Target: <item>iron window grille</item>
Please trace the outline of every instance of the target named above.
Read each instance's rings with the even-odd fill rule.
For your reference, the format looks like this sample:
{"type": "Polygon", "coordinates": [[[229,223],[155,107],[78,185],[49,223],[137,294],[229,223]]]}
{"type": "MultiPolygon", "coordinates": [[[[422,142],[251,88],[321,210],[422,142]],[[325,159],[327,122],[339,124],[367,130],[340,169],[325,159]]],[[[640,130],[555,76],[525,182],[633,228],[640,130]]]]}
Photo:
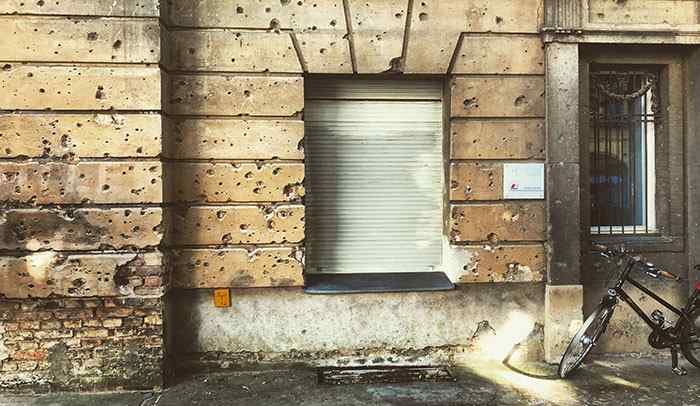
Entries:
{"type": "Polygon", "coordinates": [[[660,111],[659,88],[659,72],[628,70],[617,71],[607,70],[591,71],[590,90],[590,115],[592,135],[589,139],[591,176],[590,181],[591,203],[591,233],[601,235],[636,234],[652,234],[657,232],[656,215],[656,145],[657,129],[663,118],[660,111]]]}

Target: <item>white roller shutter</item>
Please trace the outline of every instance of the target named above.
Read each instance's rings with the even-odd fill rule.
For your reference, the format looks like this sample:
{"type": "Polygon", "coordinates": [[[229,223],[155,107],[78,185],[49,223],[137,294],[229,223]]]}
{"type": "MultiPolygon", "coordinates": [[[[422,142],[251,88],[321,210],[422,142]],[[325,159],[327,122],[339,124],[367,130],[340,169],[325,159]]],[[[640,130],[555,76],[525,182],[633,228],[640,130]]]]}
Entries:
{"type": "Polygon", "coordinates": [[[307,80],[305,109],[306,197],[306,272],[343,273],[413,272],[429,271],[440,266],[442,251],[443,219],[443,161],[442,84],[434,81],[339,79],[307,80]]]}

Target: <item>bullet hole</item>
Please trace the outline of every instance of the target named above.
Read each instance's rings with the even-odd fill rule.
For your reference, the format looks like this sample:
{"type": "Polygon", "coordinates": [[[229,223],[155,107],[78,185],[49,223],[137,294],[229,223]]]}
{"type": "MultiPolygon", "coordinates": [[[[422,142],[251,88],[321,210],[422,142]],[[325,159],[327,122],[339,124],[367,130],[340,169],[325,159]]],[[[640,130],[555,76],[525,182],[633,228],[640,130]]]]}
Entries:
{"type": "Polygon", "coordinates": [[[44,0],[38,0],[36,4],[41,7],[42,6],[46,3],[45,2],[44,0]]]}
{"type": "Polygon", "coordinates": [[[270,7],[266,7],[265,10],[265,12],[269,13],[271,12],[271,8],[270,7]]]}
{"type": "Polygon", "coordinates": [[[65,134],[61,136],[61,138],[60,143],[63,148],[69,148],[70,138],[67,134],[65,134]]]}
{"type": "Polygon", "coordinates": [[[233,239],[230,233],[226,233],[228,234],[223,235],[221,240],[223,244],[230,244],[233,239]]]}
{"type": "Polygon", "coordinates": [[[280,27],[280,22],[276,19],[272,19],[270,22],[270,24],[269,29],[279,33],[281,26],[280,27]]]}
{"type": "Polygon", "coordinates": [[[41,88],[39,89],[39,93],[45,93],[45,89],[41,88]]]}
{"type": "Polygon", "coordinates": [[[243,14],[244,12],[244,8],[240,6],[239,5],[236,9],[237,14],[243,14]]]}
{"type": "Polygon", "coordinates": [[[476,97],[472,97],[472,98],[465,99],[463,102],[463,106],[464,105],[466,109],[477,108],[479,107],[478,103],[478,99],[476,97]]]}
{"type": "Polygon", "coordinates": [[[226,215],[226,211],[222,210],[220,210],[216,212],[217,219],[222,220],[226,215]]]}
{"type": "Polygon", "coordinates": [[[420,21],[427,21],[428,19],[428,14],[424,12],[420,12],[418,17],[420,21]]]}
{"type": "Polygon", "coordinates": [[[517,107],[519,107],[527,103],[527,97],[524,95],[519,95],[514,101],[514,105],[517,107]]]}
{"type": "Polygon", "coordinates": [[[245,231],[250,227],[246,224],[241,224],[239,227],[241,231],[245,231]]]}
{"type": "Polygon", "coordinates": [[[495,19],[496,23],[499,24],[503,23],[503,18],[498,16],[495,19]]]}
{"type": "Polygon", "coordinates": [[[451,187],[451,189],[457,189],[459,187],[459,183],[456,181],[452,180],[450,183],[451,187]]]}
{"type": "Polygon", "coordinates": [[[319,50],[321,54],[325,54],[327,50],[324,48],[322,48],[319,50]]]}
{"type": "Polygon", "coordinates": [[[105,98],[104,90],[103,86],[98,86],[97,89],[95,96],[96,99],[100,100],[105,98]]]}
{"type": "Polygon", "coordinates": [[[497,244],[498,242],[498,238],[496,234],[494,233],[489,233],[487,236],[487,240],[492,244],[497,244]]]}
{"type": "Polygon", "coordinates": [[[248,90],[244,90],[244,92],[243,92],[245,97],[249,97],[251,96],[251,92],[248,90]]]}
{"type": "Polygon", "coordinates": [[[280,4],[283,6],[285,6],[289,5],[291,0],[280,0],[280,4]]]}
{"type": "Polygon", "coordinates": [[[85,280],[81,278],[78,278],[74,280],[73,279],[72,284],[73,286],[78,288],[84,286],[86,282],[85,280]]]}
{"type": "Polygon", "coordinates": [[[111,187],[107,184],[105,184],[102,186],[102,190],[104,191],[108,191],[110,188],[111,187]]]}
{"type": "Polygon", "coordinates": [[[334,19],[335,20],[331,20],[330,23],[331,26],[334,27],[337,25],[337,21],[334,19]]]}
{"type": "Polygon", "coordinates": [[[95,32],[89,32],[87,35],[87,40],[90,41],[96,41],[98,38],[98,34],[95,32]]]}
{"type": "Polygon", "coordinates": [[[9,71],[12,67],[12,65],[8,64],[4,64],[2,68],[2,70],[7,71],[9,71]]]}
{"type": "Polygon", "coordinates": [[[188,52],[190,55],[194,55],[195,51],[196,52],[195,48],[190,48],[189,47],[188,52]]]}
{"type": "Polygon", "coordinates": [[[396,13],[395,16],[397,18],[401,18],[403,17],[403,13],[396,13]]]}
{"type": "Polygon", "coordinates": [[[113,49],[116,50],[120,49],[122,45],[122,41],[120,40],[116,40],[113,44],[113,49]]]}

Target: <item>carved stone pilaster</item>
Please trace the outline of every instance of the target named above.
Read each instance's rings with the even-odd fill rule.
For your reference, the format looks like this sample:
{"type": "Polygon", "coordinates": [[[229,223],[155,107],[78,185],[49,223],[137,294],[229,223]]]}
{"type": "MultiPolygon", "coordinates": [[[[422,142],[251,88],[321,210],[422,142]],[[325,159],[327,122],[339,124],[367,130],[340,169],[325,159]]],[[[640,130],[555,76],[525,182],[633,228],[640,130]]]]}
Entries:
{"type": "Polygon", "coordinates": [[[549,29],[579,29],[582,23],[582,0],[545,0],[545,27],[549,29]]]}

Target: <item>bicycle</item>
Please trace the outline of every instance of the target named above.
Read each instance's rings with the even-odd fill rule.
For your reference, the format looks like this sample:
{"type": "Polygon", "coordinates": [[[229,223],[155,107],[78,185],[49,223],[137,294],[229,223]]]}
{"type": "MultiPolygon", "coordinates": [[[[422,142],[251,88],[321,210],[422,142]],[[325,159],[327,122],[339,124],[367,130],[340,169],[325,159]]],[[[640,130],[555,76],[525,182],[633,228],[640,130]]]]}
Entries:
{"type": "Polygon", "coordinates": [[[681,281],[680,277],[670,272],[659,269],[653,264],[631,255],[623,248],[613,249],[597,244],[593,249],[606,258],[619,260],[618,267],[621,271],[614,286],[609,288],[607,294],[579,329],[566,350],[559,365],[558,374],[561,379],[565,378],[573,371],[578,368],[606,330],[614,311],[620,300],[628,304],[634,311],[652,330],[648,340],[650,346],[656,349],[671,349],[672,369],[675,374],[681,376],[687,374],[686,370],[678,365],[678,351],[695,367],[700,368],[700,282],[696,286],[684,309],[678,309],[629,276],[633,271],[639,269],[651,277],[658,279],[662,277],[670,280],[681,281]],[[655,310],[648,316],[623,289],[624,283],[629,283],[678,316],[678,319],[674,325],[669,324],[660,310],[655,310]]]}

